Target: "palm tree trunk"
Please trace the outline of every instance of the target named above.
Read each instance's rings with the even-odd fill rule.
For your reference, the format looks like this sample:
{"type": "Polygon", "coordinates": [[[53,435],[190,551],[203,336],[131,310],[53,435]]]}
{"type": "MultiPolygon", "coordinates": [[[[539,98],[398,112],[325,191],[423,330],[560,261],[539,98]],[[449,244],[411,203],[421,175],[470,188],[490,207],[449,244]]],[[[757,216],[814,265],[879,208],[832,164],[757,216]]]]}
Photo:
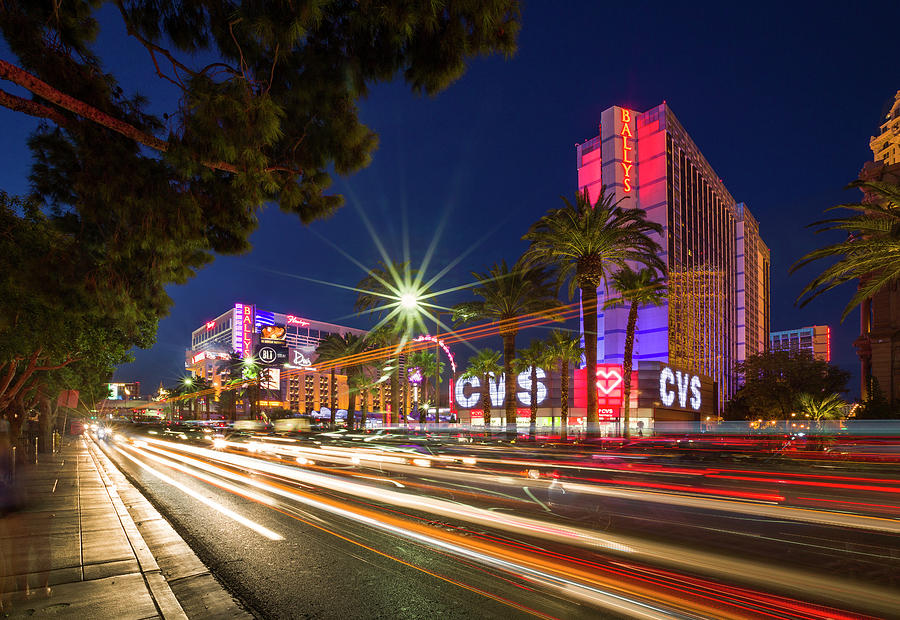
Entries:
{"type": "Polygon", "coordinates": [[[331,402],[330,423],[330,427],[333,431],[336,425],[336,412],[338,403],[337,396],[337,383],[335,375],[335,369],[331,368],[331,402]]]}
{"type": "Polygon", "coordinates": [[[585,342],[586,379],[587,431],[588,436],[594,437],[599,435],[599,419],[597,407],[596,390],[597,342],[597,287],[580,287],[582,300],[582,318],[584,326],[585,342]]]}
{"type": "Polygon", "coordinates": [[[391,373],[390,379],[391,393],[391,399],[390,422],[392,426],[399,424],[400,395],[399,380],[399,359],[398,359],[391,362],[395,367],[391,373]]]}
{"type": "Polygon", "coordinates": [[[537,377],[536,366],[532,365],[530,376],[531,380],[530,397],[530,417],[529,438],[532,442],[536,440],[536,429],[537,407],[537,377]]]}
{"type": "Polygon", "coordinates": [[[623,407],[623,435],[626,439],[630,437],[630,403],[631,381],[633,362],[633,353],[634,337],[638,312],[638,306],[637,302],[632,302],[629,313],[626,331],[626,338],[625,342],[623,364],[624,368],[623,387],[624,394],[623,407]]]}
{"type": "Polygon", "coordinates": [[[560,437],[563,442],[567,441],[568,417],[568,393],[569,389],[568,374],[568,362],[563,358],[561,365],[561,383],[560,387],[561,401],[560,410],[561,424],[560,437]]]}
{"type": "Polygon", "coordinates": [[[360,397],[364,400],[361,409],[361,430],[365,431],[366,427],[367,418],[368,402],[368,393],[367,391],[360,397]]]}
{"type": "Polygon", "coordinates": [[[348,394],[347,421],[346,427],[348,432],[354,430],[355,420],[355,416],[356,408],[355,406],[357,398],[356,396],[349,394],[349,375],[348,377],[348,394]]]}
{"type": "Polygon", "coordinates": [[[513,361],[515,354],[515,340],[516,332],[502,334],[504,353],[505,395],[506,432],[514,438],[517,432],[515,381],[515,376],[513,372],[513,361]]]}
{"type": "Polygon", "coordinates": [[[491,418],[491,406],[489,385],[490,378],[490,374],[485,374],[482,378],[482,399],[483,419],[486,431],[490,432],[491,418]]]}

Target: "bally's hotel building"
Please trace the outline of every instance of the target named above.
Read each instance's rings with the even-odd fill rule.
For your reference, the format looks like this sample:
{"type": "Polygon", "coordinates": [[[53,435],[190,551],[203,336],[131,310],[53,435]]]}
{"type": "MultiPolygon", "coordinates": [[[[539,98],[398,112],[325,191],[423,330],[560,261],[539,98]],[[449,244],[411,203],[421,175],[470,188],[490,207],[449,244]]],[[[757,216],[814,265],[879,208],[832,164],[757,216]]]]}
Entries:
{"type": "MultiPolygon", "coordinates": [[[[593,202],[599,197],[602,185],[612,192],[623,208],[643,208],[649,220],[662,225],[663,233],[656,239],[662,248],[660,256],[667,267],[669,296],[664,306],[639,308],[634,351],[635,366],[640,361],[660,361],[714,379],[720,405],[738,389],[734,366],[749,354],[766,349],[769,331],[769,250],[760,236],[759,225],[746,206],[736,201],[665,102],[643,113],[614,105],[601,113],[599,135],[576,146],[578,189],[587,190],[593,202]]],[[[607,292],[603,286],[598,293],[598,362],[622,363],[628,308],[620,306],[602,311],[607,292]]]]}

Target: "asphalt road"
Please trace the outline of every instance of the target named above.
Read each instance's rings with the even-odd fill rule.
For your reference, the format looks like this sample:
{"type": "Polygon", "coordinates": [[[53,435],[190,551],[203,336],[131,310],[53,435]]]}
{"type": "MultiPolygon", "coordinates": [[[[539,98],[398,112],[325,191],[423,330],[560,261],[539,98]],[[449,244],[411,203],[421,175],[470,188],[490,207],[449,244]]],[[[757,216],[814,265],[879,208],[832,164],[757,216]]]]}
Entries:
{"type": "Polygon", "coordinates": [[[620,460],[596,463],[593,469],[567,468],[520,450],[480,452],[474,447],[464,453],[478,457],[478,467],[455,462],[425,467],[403,462],[354,461],[344,455],[300,465],[285,453],[250,453],[231,445],[217,451],[195,445],[139,437],[136,444],[121,439],[104,445],[106,452],[173,524],[219,579],[257,614],[267,618],[467,618],[768,617],[793,618],[840,617],[838,610],[882,616],[900,607],[896,580],[900,570],[897,512],[886,510],[896,502],[893,481],[858,472],[780,475],[732,467],[715,468],[711,483],[697,484],[704,468],[623,467],[620,460]],[[818,503],[851,502],[861,510],[821,510],[818,503]],[[542,467],[523,465],[513,460],[520,453],[542,467]]]}

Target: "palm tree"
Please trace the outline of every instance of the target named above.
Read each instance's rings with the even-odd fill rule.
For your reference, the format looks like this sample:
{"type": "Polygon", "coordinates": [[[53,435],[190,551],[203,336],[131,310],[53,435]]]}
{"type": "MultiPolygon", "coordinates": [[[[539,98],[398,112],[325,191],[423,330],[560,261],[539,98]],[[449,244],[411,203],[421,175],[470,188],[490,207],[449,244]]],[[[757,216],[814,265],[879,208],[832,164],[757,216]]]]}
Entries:
{"type": "Polygon", "coordinates": [[[555,330],[551,333],[548,345],[548,356],[554,363],[559,363],[561,367],[560,384],[560,391],[561,403],[560,407],[561,427],[561,441],[567,441],[568,419],[569,367],[570,364],[576,364],[580,362],[583,350],[580,344],[580,339],[571,337],[568,333],[560,330],[555,330]]]}
{"type": "MultiPolygon", "coordinates": [[[[344,342],[342,337],[336,333],[332,333],[320,341],[316,349],[317,357],[317,361],[327,362],[339,359],[342,357],[344,349],[344,342]]],[[[336,421],[336,412],[338,408],[338,393],[335,364],[331,366],[330,373],[331,398],[330,409],[330,427],[335,429],[336,421]]]]}
{"type": "Polygon", "coordinates": [[[870,202],[843,204],[828,209],[848,209],[857,213],[842,217],[823,220],[812,224],[820,227],[817,232],[834,231],[844,231],[849,235],[846,240],[808,253],[790,268],[791,273],[812,262],[821,259],[839,258],[805,287],[798,298],[802,307],[823,293],[845,283],[859,278],[858,290],[844,309],[840,320],[845,319],[854,308],[866,299],[872,297],[900,276],[900,185],[882,182],[870,182],[859,180],[847,186],[864,189],[870,198],[870,202]]]}
{"type": "MultiPolygon", "coordinates": [[[[320,356],[324,354],[325,358],[319,358],[335,367],[341,368],[343,374],[347,375],[349,386],[351,377],[360,374],[363,363],[352,357],[365,352],[370,346],[369,341],[365,338],[348,332],[343,335],[332,334],[335,336],[324,339],[317,350],[320,356]],[[327,341],[327,347],[322,345],[327,341]]],[[[331,416],[331,423],[334,428],[337,405],[337,395],[336,384],[332,382],[332,400],[333,404],[331,416]]],[[[349,412],[352,408],[348,401],[348,414],[347,419],[348,431],[353,429],[353,415],[349,412]]]]}
{"type": "Polygon", "coordinates": [[[841,418],[846,412],[847,404],[838,394],[833,393],[824,395],[815,395],[807,393],[802,393],[797,396],[798,405],[801,411],[816,422],[817,427],[819,427],[821,420],[841,418]]]}
{"type": "Polygon", "coordinates": [[[547,345],[541,341],[533,341],[529,347],[518,351],[514,366],[515,373],[530,372],[531,385],[530,390],[530,415],[529,438],[532,442],[536,439],[537,399],[538,384],[537,379],[537,369],[550,364],[547,345]]]}
{"type": "Polygon", "coordinates": [[[478,378],[482,386],[481,395],[481,402],[486,430],[490,431],[491,421],[491,403],[489,386],[491,377],[498,377],[503,369],[499,364],[501,353],[486,348],[477,352],[469,361],[468,369],[462,375],[467,378],[478,378]]]}
{"type": "Polygon", "coordinates": [[[369,402],[369,398],[378,387],[381,381],[372,377],[373,367],[370,366],[366,368],[358,368],[358,372],[355,373],[350,380],[351,386],[356,395],[357,408],[361,413],[360,423],[362,431],[366,429],[367,415],[369,402]]]}
{"type": "MultiPolygon", "coordinates": [[[[444,362],[437,360],[436,355],[430,351],[420,350],[409,354],[406,361],[407,369],[415,368],[419,368],[423,377],[422,386],[421,402],[426,402],[426,409],[419,408],[419,422],[424,424],[426,420],[427,405],[428,401],[427,394],[427,388],[429,380],[444,371],[444,362]]],[[[436,408],[440,404],[436,402],[436,408]]]]}
{"type": "MultiPolygon", "coordinates": [[[[651,233],[661,234],[662,226],[647,220],[643,209],[620,207],[615,195],[604,186],[596,202],[592,205],[587,191],[576,194],[574,204],[563,197],[564,206],[550,211],[533,224],[523,239],[532,242],[522,258],[526,264],[544,264],[556,267],[560,282],[569,281],[570,298],[578,288],[581,294],[585,344],[585,361],[589,379],[594,376],[597,360],[597,291],[607,278],[611,267],[624,267],[628,261],[635,261],[657,269],[662,274],[666,267],[658,256],[661,249],[658,243],[650,238],[651,233]]],[[[599,431],[599,420],[593,379],[586,382],[588,433],[595,436],[599,431]]]]}
{"type": "Polygon", "coordinates": [[[633,359],[633,346],[639,307],[651,305],[656,306],[661,305],[667,297],[666,285],[655,269],[645,267],[636,271],[626,264],[612,276],[611,281],[619,296],[610,299],[604,304],[604,308],[620,305],[630,302],[626,331],[623,362],[624,371],[623,384],[624,397],[623,406],[623,430],[625,439],[630,437],[630,400],[633,359]]]}
{"type": "Polygon", "coordinates": [[[183,396],[188,393],[189,388],[182,380],[177,382],[171,387],[166,389],[168,399],[172,400],[174,405],[173,414],[177,413],[178,417],[183,419],[186,400],[183,396]]]}
{"type": "Polygon", "coordinates": [[[519,327],[519,316],[544,312],[551,320],[559,320],[557,310],[562,306],[557,297],[557,287],[552,284],[550,272],[544,266],[525,266],[521,260],[509,268],[504,260],[486,273],[472,272],[478,284],[471,290],[484,301],[462,303],[453,308],[453,320],[457,323],[465,323],[480,320],[490,320],[498,323],[500,335],[503,341],[505,396],[505,408],[508,434],[516,434],[516,413],[515,384],[513,372],[513,361],[515,354],[515,340],[519,327]]]}
{"type": "MultiPolygon", "coordinates": [[[[428,290],[420,286],[418,272],[410,268],[408,262],[401,263],[395,262],[386,263],[381,260],[378,267],[371,270],[356,286],[359,291],[355,305],[356,313],[375,312],[381,319],[373,332],[381,334],[378,338],[382,345],[394,348],[398,351],[415,329],[421,328],[424,332],[424,325],[418,308],[404,308],[400,299],[411,294],[415,306],[416,299],[428,294],[428,290]]],[[[400,398],[399,361],[393,357],[387,361],[393,369],[390,376],[391,395],[390,424],[395,426],[399,421],[400,398]]]]}
{"type": "Polygon", "coordinates": [[[210,402],[212,395],[212,383],[204,377],[201,376],[197,376],[192,379],[192,383],[191,385],[192,391],[198,395],[197,399],[202,398],[204,402],[204,408],[206,419],[209,419],[210,413],[210,402]]]}

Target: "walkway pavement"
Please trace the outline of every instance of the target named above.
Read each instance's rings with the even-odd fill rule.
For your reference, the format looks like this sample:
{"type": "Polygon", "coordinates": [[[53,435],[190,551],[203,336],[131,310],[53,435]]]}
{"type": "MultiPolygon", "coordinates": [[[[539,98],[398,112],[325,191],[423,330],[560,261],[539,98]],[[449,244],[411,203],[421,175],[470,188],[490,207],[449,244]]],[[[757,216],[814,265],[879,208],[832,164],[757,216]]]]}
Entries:
{"type": "Polygon", "coordinates": [[[251,618],[217,581],[178,534],[116,468],[89,438],[77,438],[65,443],[58,455],[41,455],[40,464],[20,469],[17,477],[24,508],[0,519],[0,615],[15,618],[37,616],[132,619],[251,618]]]}

